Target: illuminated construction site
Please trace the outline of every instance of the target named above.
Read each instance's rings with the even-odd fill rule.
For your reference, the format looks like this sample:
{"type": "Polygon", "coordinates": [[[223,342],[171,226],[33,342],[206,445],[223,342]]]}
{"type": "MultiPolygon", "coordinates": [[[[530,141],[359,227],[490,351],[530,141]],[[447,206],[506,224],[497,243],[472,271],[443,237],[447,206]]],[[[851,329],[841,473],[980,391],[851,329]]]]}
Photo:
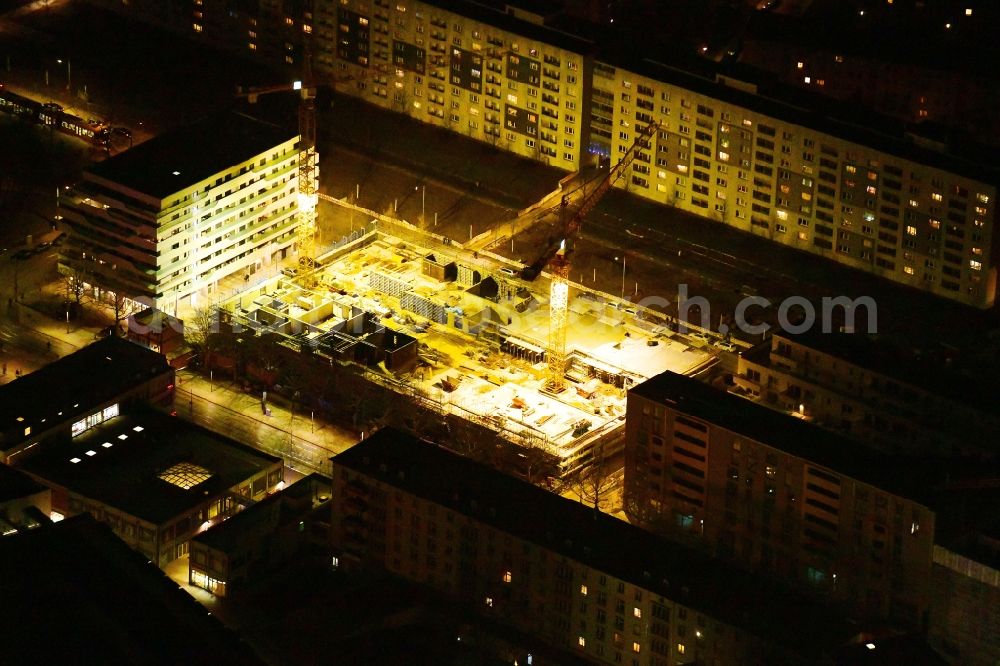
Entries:
{"type": "Polygon", "coordinates": [[[550,329],[549,274],[531,283],[518,278],[520,268],[488,253],[473,252],[418,231],[374,221],[316,260],[316,269],[271,278],[219,304],[227,321],[259,334],[277,334],[281,344],[332,364],[353,365],[369,379],[420,401],[425,407],[485,425],[511,442],[543,447],[558,459],[563,474],[586,462],[600,442],[603,456],[616,453],[603,445],[619,439],[625,413],[625,389],[667,369],[690,375],[714,361],[710,354],[688,346],[656,318],[608,296],[570,283],[566,317],[566,354],[563,386],[553,388],[546,359],[550,329]]]}

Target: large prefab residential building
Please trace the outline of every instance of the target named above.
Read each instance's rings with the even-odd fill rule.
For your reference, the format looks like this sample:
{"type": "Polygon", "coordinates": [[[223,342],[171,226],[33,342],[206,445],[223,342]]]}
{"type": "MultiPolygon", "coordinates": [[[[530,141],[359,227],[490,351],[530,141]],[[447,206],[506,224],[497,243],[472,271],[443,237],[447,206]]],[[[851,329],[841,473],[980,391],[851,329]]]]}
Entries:
{"type": "Polygon", "coordinates": [[[172,313],[184,306],[198,307],[216,291],[220,280],[235,273],[249,274],[293,251],[297,221],[298,136],[295,132],[236,113],[227,113],[169,132],[88,169],[62,210],[70,234],[61,260],[62,270],[101,290],[113,292],[172,313]]]}
{"type": "Polygon", "coordinates": [[[649,124],[657,124],[656,132],[638,153],[629,173],[616,184],[632,193],[867,272],[979,308],[991,307],[997,291],[992,232],[996,211],[996,170],[950,151],[946,145],[904,131],[900,125],[870,117],[851,120],[827,109],[809,109],[821,100],[779,100],[750,83],[733,80],[713,72],[698,75],[647,61],[617,67],[609,62],[594,63],[589,151],[617,160],[649,124]]]}
{"type": "MultiPolygon", "coordinates": [[[[627,523],[387,427],[332,459],[331,539],[335,566],[381,569],[445,595],[460,610],[535,639],[566,656],[565,663],[632,665],[828,663],[829,654],[859,629],[827,607],[758,580],[749,574],[657,537],[627,523]]],[[[531,663],[531,657],[523,653],[510,656],[520,663],[531,663]]]]}
{"type": "Polygon", "coordinates": [[[984,309],[993,305],[997,290],[993,236],[998,176],[995,159],[933,137],[933,133],[823,98],[766,82],[750,71],[737,77],[708,61],[677,61],[677,54],[636,54],[633,36],[616,35],[604,25],[597,30],[568,18],[556,3],[528,0],[489,3],[467,0],[321,0],[304,4],[265,0],[208,7],[174,0],[91,0],[123,13],[276,65],[303,67],[308,41],[319,78],[336,82],[338,91],[509,152],[570,171],[605,158],[615,164],[651,122],[658,126],[651,140],[644,140],[627,174],[615,184],[637,195],[926,292],[984,309]]]}

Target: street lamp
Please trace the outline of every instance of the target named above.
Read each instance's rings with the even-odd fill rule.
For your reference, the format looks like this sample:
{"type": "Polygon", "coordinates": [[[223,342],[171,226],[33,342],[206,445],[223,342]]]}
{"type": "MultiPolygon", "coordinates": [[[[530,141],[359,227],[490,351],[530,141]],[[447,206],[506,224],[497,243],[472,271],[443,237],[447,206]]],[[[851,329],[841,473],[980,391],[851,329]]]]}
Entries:
{"type": "MultiPolygon", "coordinates": [[[[67,77],[67,84],[66,88],[70,93],[72,92],[71,81],[71,61],[67,57],[66,61],[67,77]]],[[[56,59],[58,64],[62,64],[64,60],[60,59],[56,59]]]]}

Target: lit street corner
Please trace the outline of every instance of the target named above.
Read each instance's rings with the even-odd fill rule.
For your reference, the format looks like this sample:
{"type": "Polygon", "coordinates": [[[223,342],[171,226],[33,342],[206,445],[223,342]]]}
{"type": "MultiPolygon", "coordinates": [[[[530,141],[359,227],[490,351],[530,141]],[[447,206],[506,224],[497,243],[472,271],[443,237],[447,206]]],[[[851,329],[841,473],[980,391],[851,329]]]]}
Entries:
{"type": "Polygon", "coordinates": [[[270,415],[263,414],[261,396],[236,389],[231,382],[202,376],[187,370],[178,371],[174,408],[177,415],[214,431],[247,443],[268,453],[284,458],[287,466],[305,472],[318,471],[329,474],[328,459],[354,445],[358,439],[357,433],[328,423],[309,413],[295,412],[269,401],[265,404],[270,415]]]}

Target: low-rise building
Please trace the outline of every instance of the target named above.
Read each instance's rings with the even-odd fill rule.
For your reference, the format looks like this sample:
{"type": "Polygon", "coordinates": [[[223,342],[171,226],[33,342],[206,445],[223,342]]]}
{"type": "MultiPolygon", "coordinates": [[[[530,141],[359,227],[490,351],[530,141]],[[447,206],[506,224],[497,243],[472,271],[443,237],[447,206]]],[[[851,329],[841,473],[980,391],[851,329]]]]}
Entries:
{"type": "Polygon", "coordinates": [[[131,341],[172,358],[185,345],[184,332],[184,321],[155,308],[147,308],[142,311],[129,316],[127,321],[126,338],[131,341]]]}
{"type": "Polygon", "coordinates": [[[766,345],[740,355],[734,380],[737,392],[772,407],[804,417],[821,426],[855,436],[886,452],[908,454],[996,454],[1000,420],[987,378],[960,375],[935,360],[920,358],[892,347],[890,343],[851,333],[817,333],[794,335],[776,332],[766,345]]]}
{"type": "Polygon", "coordinates": [[[5,464],[0,463],[0,535],[6,536],[49,523],[51,518],[51,489],[38,483],[23,473],[5,464]]]}
{"type": "Polygon", "coordinates": [[[208,530],[195,536],[190,543],[189,582],[220,597],[228,596],[250,581],[254,576],[287,562],[311,545],[326,549],[329,536],[329,503],[332,491],[330,479],[318,474],[312,474],[244,509],[208,530]]]}
{"type": "Polygon", "coordinates": [[[832,649],[851,637],[853,629],[822,606],[621,521],[394,430],[384,428],[332,460],[334,488],[331,531],[336,565],[343,567],[374,567],[432,587],[472,612],[525,633],[587,663],[624,663],[660,666],[675,664],[785,663],[800,660],[821,664],[832,649]]]}
{"type": "Polygon", "coordinates": [[[222,278],[234,274],[247,275],[287,255],[295,242],[299,154],[297,133],[238,113],[227,113],[167,132],[85,170],[82,181],[62,201],[62,213],[70,234],[59,259],[63,273],[102,290],[177,314],[177,307],[204,305],[222,278]]]}
{"type": "Polygon", "coordinates": [[[166,406],[173,404],[175,374],[163,355],[117,337],[108,337],[95,342],[67,356],[0,387],[0,461],[16,465],[22,458],[30,455],[51,439],[72,439],[116,415],[132,403],[145,403],[166,406]]]}
{"type": "Polygon", "coordinates": [[[52,509],[66,516],[88,513],[110,525],[117,536],[162,568],[188,552],[190,538],[235,512],[238,505],[249,505],[275,491],[283,478],[283,460],[148,407],[136,405],[94,425],[81,434],[45,445],[39,452],[18,461],[20,469],[52,489],[52,509]]]}

